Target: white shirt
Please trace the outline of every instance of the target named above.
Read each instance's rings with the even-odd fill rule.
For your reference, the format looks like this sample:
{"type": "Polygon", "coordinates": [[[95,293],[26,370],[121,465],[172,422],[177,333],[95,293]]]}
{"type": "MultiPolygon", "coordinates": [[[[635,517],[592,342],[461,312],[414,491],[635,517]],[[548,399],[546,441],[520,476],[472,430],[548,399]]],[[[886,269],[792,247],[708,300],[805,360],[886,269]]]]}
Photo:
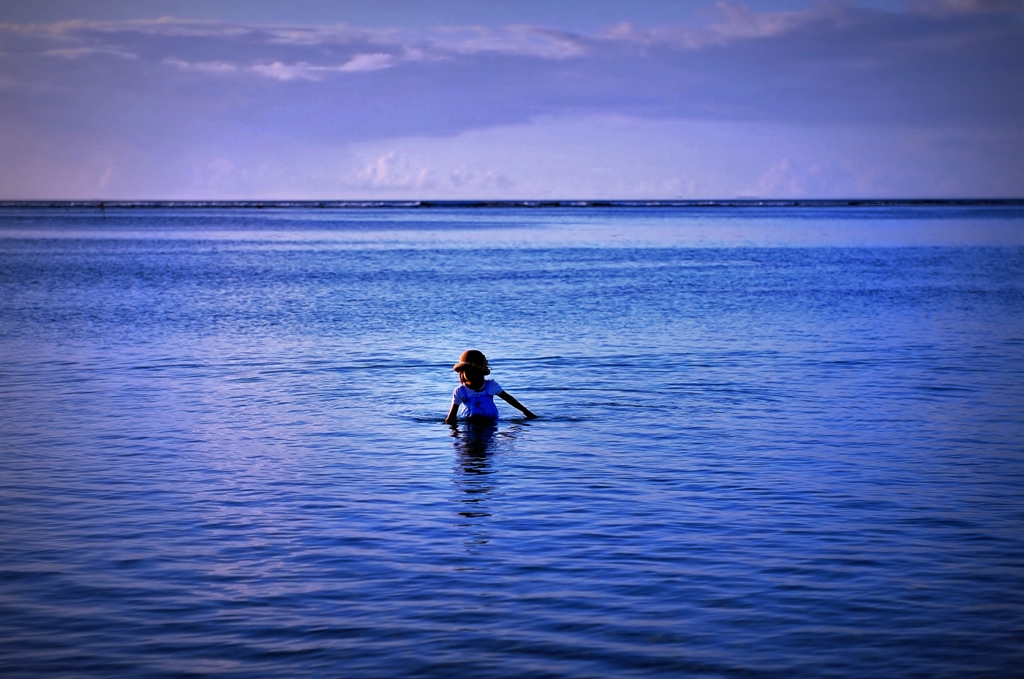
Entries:
{"type": "Polygon", "coordinates": [[[502,388],[495,380],[485,380],[483,387],[480,391],[475,391],[464,385],[460,385],[453,392],[452,399],[453,403],[464,406],[463,414],[467,417],[475,417],[479,416],[497,419],[499,415],[492,397],[502,392],[502,388]]]}

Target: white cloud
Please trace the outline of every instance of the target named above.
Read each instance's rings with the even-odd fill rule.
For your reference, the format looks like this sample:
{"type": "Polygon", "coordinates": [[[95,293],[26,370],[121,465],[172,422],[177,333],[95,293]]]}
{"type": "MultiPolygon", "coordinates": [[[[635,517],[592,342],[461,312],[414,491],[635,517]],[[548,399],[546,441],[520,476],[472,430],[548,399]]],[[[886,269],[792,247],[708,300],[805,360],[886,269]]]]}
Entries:
{"type": "Polygon", "coordinates": [[[189,62],[181,59],[173,58],[165,58],[161,63],[174,67],[180,70],[187,71],[218,75],[222,74],[235,73],[240,69],[237,66],[228,62],[217,61],[211,62],[189,62]]]}
{"type": "MultiPolygon", "coordinates": [[[[214,76],[244,71],[281,81],[323,81],[332,74],[374,72],[411,62],[456,60],[477,55],[495,55],[553,60],[577,59],[626,45],[644,48],[663,46],[692,50],[710,46],[782,36],[813,23],[827,21],[839,26],[859,11],[853,3],[817,3],[804,10],[772,12],[754,11],[748,4],[731,0],[718,0],[706,25],[681,25],[642,30],[624,22],[603,33],[588,36],[531,25],[514,25],[502,27],[457,26],[416,29],[360,29],[341,24],[330,26],[249,25],[170,18],[123,21],[67,21],[50,24],[0,24],[0,32],[16,33],[42,41],[40,54],[74,59],[103,54],[133,59],[160,47],[178,51],[155,58],[183,70],[214,76]],[[185,43],[153,42],[148,37],[204,39],[219,51],[245,47],[249,65],[225,60],[190,59],[185,43]]],[[[915,7],[929,14],[940,14],[1014,10],[1018,0],[921,0],[915,7]]]]}
{"type": "Polygon", "coordinates": [[[226,42],[245,37],[250,46],[262,43],[268,46],[301,48],[332,47],[354,45],[371,48],[352,54],[342,71],[357,72],[385,68],[403,61],[436,60],[478,54],[497,54],[561,60],[588,54],[587,40],[569,33],[535,26],[521,25],[493,28],[475,26],[422,29],[360,29],[342,25],[321,27],[238,25],[208,21],[186,20],[165,17],[151,20],[103,21],[72,20],[48,24],[20,24],[0,23],[0,31],[38,39],[80,44],[47,50],[48,54],[71,57],[102,53],[127,54],[120,46],[107,44],[114,33],[126,40],[132,36],[159,36],[173,38],[204,38],[226,42]]]}
{"type": "Polygon", "coordinates": [[[350,27],[342,24],[331,26],[278,26],[262,27],[268,36],[268,42],[272,44],[306,46],[337,45],[358,42],[381,44],[393,44],[397,42],[394,36],[395,32],[391,30],[374,30],[350,27]]]}
{"type": "Polygon", "coordinates": [[[585,39],[567,32],[528,25],[513,25],[500,28],[477,26],[451,26],[428,29],[364,29],[341,25],[322,27],[261,27],[271,44],[306,46],[341,45],[360,43],[398,49],[408,59],[438,58],[455,54],[465,55],[491,53],[558,59],[584,55],[588,52],[585,39]]]}
{"type": "Polygon", "coordinates": [[[352,73],[377,71],[391,67],[395,62],[395,56],[378,52],[373,54],[357,54],[345,63],[341,65],[319,65],[300,62],[293,64],[285,64],[279,61],[268,64],[257,64],[246,68],[246,70],[264,76],[283,81],[305,80],[310,81],[319,81],[334,73],[352,73]]]}
{"type": "Polygon", "coordinates": [[[368,72],[375,71],[391,67],[395,64],[396,59],[394,55],[383,53],[373,53],[369,54],[358,54],[354,56],[337,70],[344,72],[368,72]]]}
{"type": "Polygon", "coordinates": [[[361,188],[378,190],[413,189],[420,189],[431,188],[435,182],[432,173],[425,167],[414,167],[409,160],[391,151],[365,166],[348,173],[343,179],[344,183],[361,188]]]}
{"type": "Polygon", "coordinates": [[[768,37],[788,32],[822,16],[822,8],[818,7],[802,12],[794,11],[788,12],[756,13],[743,3],[720,0],[716,6],[722,19],[712,26],[712,32],[724,38],[751,38],[768,37]]]}
{"type": "Polygon", "coordinates": [[[421,198],[425,195],[478,197],[483,196],[499,196],[514,188],[514,182],[505,174],[492,168],[485,168],[464,163],[452,167],[444,157],[434,157],[435,166],[442,167],[449,166],[450,170],[435,170],[414,159],[420,157],[415,153],[411,156],[391,150],[378,156],[368,163],[351,171],[342,177],[342,184],[355,189],[386,192],[392,195],[410,195],[421,198]]]}
{"type": "Polygon", "coordinates": [[[371,186],[375,195],[399,198],[643,199],[760,197],[765,198],[826,198],[979,196],[1018,196],[1024,183],[1024,169],[1010,149],[1020,148],[1022,133],[985,134],[904,127],[775,125],[740,122],[659,121],[606,116],[602,117],[539,118],[527,123],[476,130],[449,137],[410,137],[356,145],[351,151],[366,163],[346,178],[350,197],[366,196],[371,186]],[[418,187],[413,179],[426,168],[431,180],[418,187]],[[957,146],[936,143],[949,135],[961,141],[957,146]]]}
{"type": "Polygon", "coordinates": [[[313,81],[321,80],[332,71],[337,71],[338,67],[330,67],[318,66],[302,62],[291,64],[285,64],[279,61],[267,64],[258,64],[247,67],[245,70],[270,78],[282,81],[306,80],[313,81]]]}
{"type": "Polygon", "coordinates": [[[63,36],[68,36],[92,33],[134,33],[146,35],[160,35],[172,37],[218,37],[223,38],[238,37],[254,33],[258,29],[249,26],[210,21],[177,19],[172,17],[163,17],[156,19],[109,21],[70,20],[48,24],[35,24],[25,25],[3,24],[4,29],[17,30],[25,34],[63,36]]]}
{"type": "Polygon", "coordinates": [[[70,59],[75,59],[95,55],[107,55],[114,56],[126,59],[137,59],[138,55],[132,52],[107,46],[99,46],[95,47],[63,48],[50,49],[41,53],[45,56],[55,56],[70,59]]]}
{"type": "MultiPolygon", "coordinates": [[[[102,53],[124,56],[133,54],[119,46],[106,44],[110,35],[200,38],[231,42],[244,37],[248,45],[303,48],[358,46],[340,71],[357,72],[390,67],[406,61],[436,60],[483,54],[495,54],[557,60],[582,57],[592,53],[603,43],[623,43],[641,46],[662,45],[691,49],[783,35],[820,20],[842,23],[859,11],[854,2],[820,2],[802,10],[766,12],[753,10],[749,4],[732,0],[717,0],[707,25],[681,25],[642,30],[625,21],[602,33],[588,36],[532,25],[513,25],[497,28],[478,26],[453,26],[418,29],[365,29],[345,25],[317,26],[240,24],[164,17],[157,19],[113,21],[70,20],[48,24],[22,24],[0,23],[0,31],[41,39],[104,44],[64,46],[43,53],[71,58],[102,53]]],[[[943,16],[951,14],[1021,12],[1020,0],[909,0],[909,8],[920,13],[943,16]]],[[[309,68],[296,67],[290,79],[313,79],[309,68]]],[[[276,75],[289,71],[275,66],[268,71],[276,75]]],[[[269,58],[270,66],[284,60],[269,58]]],[[[335,68],[321,65],[324,73],[335,68]]]]}
{"type": "Polygon", "coordinates": [[[839,20],[846,14],[846,6],[838,4],[820,4],[803,11],[761,12],[752,11],[746,3],[719,0],[714,8],[717,19],[705,27],[678,26],[641,30],[627,22],[620,23],[600,36],[603,40],[631,43],[646,46],[659,44],[687,49],[697,49],[712,45],[723,45],[734,41],[773,37],[792,32],[810,23],[826,19],[839,20]]]}
{"type": "Polygon", "coordinates": [[[1021,8],[1019,0],[917,0],[911,4],[911,9],[923,13],[938,16],[944,16],[960,14],[995,13],[1006,13],[1019,12],[1021,8]]]}
{"type": "Polygon", "coordinates": [[[332,73],[351,72],[365,72],[374,71],[390,67],[393,62],[393,56],[384,54],[361,54],[354,57],[344,64],[327,66],[301,62],[288,64],[278,61],[242,66],[228,62],[219,61],[205,62],[191,62],[177,58],[167,58],[160,62],[183,71],[196,72],[214,75],[223,75],[241,73],[250,73],[284,82],[303,80],[308,81],[321,81],[332,73]]]}
{"type": "Polygon", "coordinates": [[[500,29],[493,29],[481,27],[457,27],[438,29],[437,34],[430,37],[428,44],[438,51],[467,55],[489,53],[517,56],[527,56],[558,60],[586,55],[589,51],[583,39],[571,34],[527,25],[515,25],[500,29]]]}

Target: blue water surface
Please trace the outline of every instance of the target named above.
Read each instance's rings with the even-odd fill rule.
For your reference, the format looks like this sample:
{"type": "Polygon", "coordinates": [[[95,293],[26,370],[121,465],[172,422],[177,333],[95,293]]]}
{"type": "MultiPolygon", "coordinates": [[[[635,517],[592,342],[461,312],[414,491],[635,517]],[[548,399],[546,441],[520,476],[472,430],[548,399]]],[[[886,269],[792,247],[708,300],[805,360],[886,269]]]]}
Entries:
{"type": "Polygon", "coordinates": [[[0,672],[6,677],[1009,677],[1024,668],[1024,208],[1004,205],[967,207],[422,209],[0,208],[0,672]],[[483,349],[503,387],[542,417],[528,421],[499,401],[503,419],[493,427],[442,424],[457,378],[450,367],[465,348],[483,349]]]}

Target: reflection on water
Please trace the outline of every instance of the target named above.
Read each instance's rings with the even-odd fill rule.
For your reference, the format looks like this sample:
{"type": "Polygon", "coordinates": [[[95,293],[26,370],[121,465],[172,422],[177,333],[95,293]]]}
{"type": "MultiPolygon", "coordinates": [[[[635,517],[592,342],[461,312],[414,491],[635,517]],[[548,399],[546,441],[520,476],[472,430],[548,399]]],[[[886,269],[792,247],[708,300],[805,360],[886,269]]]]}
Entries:
{"type": "Polygon", "coordinates": [[[459,466],[456,476],[456,483],[465,495],[461,500],[464,506],[460,515],[469,519],[491,516],[486,502],[493,489],[493,481],[490,477],[493,473],[490,455],[498,429],[496,422],[463,422],[451,427],[459,466]]]}
{"type": "Polygon", "coordinates": [[[457,465],[454,472],[454,483],[458,491],[459,515],[462,519],[456,525],[471,532],[465,541],[468,552],[474,552],[474,548],[488,543],[490,539],[485,530],[487,521],[495,513],[490,500],[494,498],[499,476],[496,461],[497,456],[521,431],[523,425],[494,422],[460,422],[451,426],[451,433],[457,465]]]}
{"type": "Polygon", "coordinates": [[[491,457],[498,429],[497,422],[461,422],[450,427],[458,465],[454,477],[456,486],[460,493],[458,500],[460,504],[459,515],[464,518],[457,526],[470,531],[465,540],[466,551],[473,553],[477,547],[487,544],[490,540],[481,521],[489,518],[492,512],[488,501],[494,493],[494,470],[491,457]]]}

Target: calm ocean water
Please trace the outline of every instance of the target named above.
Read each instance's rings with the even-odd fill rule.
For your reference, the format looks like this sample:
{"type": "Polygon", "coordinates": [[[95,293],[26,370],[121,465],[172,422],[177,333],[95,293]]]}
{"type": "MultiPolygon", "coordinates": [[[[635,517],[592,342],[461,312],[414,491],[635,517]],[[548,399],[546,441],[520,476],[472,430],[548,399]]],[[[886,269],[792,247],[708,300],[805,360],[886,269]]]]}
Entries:
{"type": "Polygon", "coordinates": [[[0,208],[0,672],[6,677],[224,676],[243,677],[1022,677],[1024,650],[1024,207],[998,206],[471,209],[0,208]],[[504,419],[493,429],[442,424],[457,379],[450,366],[467,347],[485,351],[501,384],[542,418],[526,422],[501,402],[504,419]]]}

